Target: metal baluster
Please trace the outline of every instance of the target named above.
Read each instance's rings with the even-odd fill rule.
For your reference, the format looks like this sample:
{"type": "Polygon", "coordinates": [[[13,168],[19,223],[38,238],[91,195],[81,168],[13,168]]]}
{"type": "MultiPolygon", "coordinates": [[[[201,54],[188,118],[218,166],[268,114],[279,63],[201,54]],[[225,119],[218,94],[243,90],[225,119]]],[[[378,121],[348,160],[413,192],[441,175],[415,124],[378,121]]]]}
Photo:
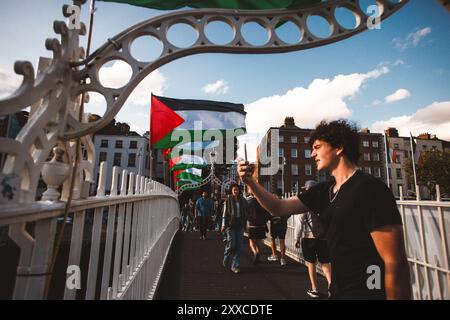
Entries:
{"type": "MultiPolygon", "coordinates": [[[[117,294],[121,291],[122,286],[119,278],[120,276],[120,266],[122,258],[123,231],[124,222],[124,218],[125,204],[119,204],[117,221],[116,242],[114,262],[113,277],[113,299],[117,298],[117,294]]],[[[121,185],[120,194],[126,193],[127,181],[126,179],[127,175],[127,171],[123,169],[122,174],[122,178],[121,185]]]]}
{"type": "MultiPolygon", "coordinates": [[[[95,294],[96,284],[98,269],[98,262],[100,246],[100,242],[102,226],[103,218],[103,207],[95,208],[94,214],[94,218],[92,230],[90,258],[88,271],[88,275],[86,297],[87,300],[91,300],[95,299],[95,294]]],[[[117,175],[116,178],[113,174],[111,193],[111,195],[117,195],[117,175]]],[[[107,172],[106,162],[103,162],[100,167],[100,175],[107,177],[107,172]]],[[[104,196],[104,192],[105,188],[104,187],[97,190],[97,197],[104,196]]]]}
{"type": "MultiPolygon", "coordinates": [[[[110,298],[110,292],[112,295],[112,288],[109,287],[111,267],[112,253],[114,237],[114,233],[116,212],[117,206],[113,205],[108,207],[108,217],[106,238],[104,259],[103,263],[103,267],[101,288],[100,299],[105,300],[110,298]]],[[[111,196],[117,196],[117,189],[113,186],[117,186],[117,181],[119,173],[119,167],[115,166],[113,169],[113,173],[112,182],[113,188],[111,191],[111,196]]]]}
{"type": "MultiPolygon", "coordinates": [[[[71,237],[69,257],[68,262],[68,266],[74,265],[80,267],[80,262],[82,247],[84,226],[85,222],[85,211],[74,212],[74,217],[71,237]]],[[[64,300],[72,300],[76,298],[76,289],[69,289],[65,285],[64,300]]]]}
{"type": "MultiPolygon", "coordinates": [[[[123,286],[125,286],[127,281],[128,281],[130,276],[129,271],[129,259],[130,237],[130,232],[132,216],[133,204],[132,202],[128,202],[126,205],[125,231],[124,234],[124,248],[122,264],[122,274],[124,275],[123,280],[123,286]]],[[[133,195],[134,177],[130,173],[128,189],[127,195],[129,196],[133,195]]]]}

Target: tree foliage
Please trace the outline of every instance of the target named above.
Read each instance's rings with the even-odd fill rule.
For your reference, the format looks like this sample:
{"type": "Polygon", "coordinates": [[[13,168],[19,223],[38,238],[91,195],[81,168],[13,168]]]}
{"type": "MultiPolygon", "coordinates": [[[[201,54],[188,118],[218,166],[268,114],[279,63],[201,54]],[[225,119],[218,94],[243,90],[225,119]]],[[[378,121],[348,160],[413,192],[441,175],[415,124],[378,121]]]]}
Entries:
{"type": "MultiPolygon", "coordinates": [[[[440,187],[441,194],[447,194],[447,198],[450,191],[450,153],[437,150],[427,151],[421,153],[422,158],[418,165],[416,162],[417,183],[422,186],[426,186],[432,195],[436,195],[435,185],[439,185],[440,187]]],[[[410,158],[406,159],[403,166],[408,179],[412,183],[414,180],[411,156],[410,158]]]]}

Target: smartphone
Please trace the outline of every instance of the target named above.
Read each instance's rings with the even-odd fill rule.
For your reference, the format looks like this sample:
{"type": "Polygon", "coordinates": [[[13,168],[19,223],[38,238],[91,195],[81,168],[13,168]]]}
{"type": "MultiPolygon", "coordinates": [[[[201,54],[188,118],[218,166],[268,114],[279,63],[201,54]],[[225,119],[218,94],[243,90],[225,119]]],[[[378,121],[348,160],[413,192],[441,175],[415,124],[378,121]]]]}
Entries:
{"type": "MultiPolygon", "coordinates": [[[[253,174],[254,170],[254,165],[253,163],[249,163],[249,170],[248,168],[249,173],[253,174]]],[[[247,154],[247,148],[245,143],[244,146],[244,151],[245,161],[248,161],[247,154]]]]}

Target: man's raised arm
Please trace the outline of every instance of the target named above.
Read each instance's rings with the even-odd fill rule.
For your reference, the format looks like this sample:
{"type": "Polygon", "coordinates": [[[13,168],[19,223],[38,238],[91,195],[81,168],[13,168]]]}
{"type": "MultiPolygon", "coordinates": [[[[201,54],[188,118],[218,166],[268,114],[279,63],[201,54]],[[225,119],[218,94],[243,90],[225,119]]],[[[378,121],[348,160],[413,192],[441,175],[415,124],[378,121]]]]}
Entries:
{"type": "Polygon", "coordinates": [[[257,200],[268,212],[274,216],[286,216],[292,214],[297,214],[309,211],[309,209],[302,203],[298,197],[292,197],[288,199],[280,199],[267,191],[258,183],[255,180],[252,176],[252,171],[247,161],[240,161],[238,164],[238,174],[244,183],[250,187],[253,193],[257,200]]]}

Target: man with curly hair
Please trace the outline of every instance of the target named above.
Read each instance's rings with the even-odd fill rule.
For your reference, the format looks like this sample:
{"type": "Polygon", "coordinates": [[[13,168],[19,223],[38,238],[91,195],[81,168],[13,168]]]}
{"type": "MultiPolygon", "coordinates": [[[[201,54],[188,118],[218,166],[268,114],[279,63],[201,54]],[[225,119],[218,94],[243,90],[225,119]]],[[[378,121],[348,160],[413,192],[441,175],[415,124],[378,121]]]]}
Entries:
{"type": "Polygon", "coordinates": [[[251,177],[252,166],[242,160],[239,164],[238,173],[244,183],[250,186],[255,196],[262,206],[274,216],[284,216],[311,211],[317,214],[324,228],[330,255],[332,274],[331,293],[333,299],[411,299],[411,291],[409,269],[406,255],[401,218],[394,197],[386,185],[380,180],[359,170],[357,166],[359,158],[359,135],[356,125],[343,120],[328,122],[322,121],[312,133],[310,139],[312,150],[311,158],[315,161],[318,170],[327,170],[335,177],[333,181],[319,183],[300,195],[286,199],[279,199],[268,192],[251,177]]]}

